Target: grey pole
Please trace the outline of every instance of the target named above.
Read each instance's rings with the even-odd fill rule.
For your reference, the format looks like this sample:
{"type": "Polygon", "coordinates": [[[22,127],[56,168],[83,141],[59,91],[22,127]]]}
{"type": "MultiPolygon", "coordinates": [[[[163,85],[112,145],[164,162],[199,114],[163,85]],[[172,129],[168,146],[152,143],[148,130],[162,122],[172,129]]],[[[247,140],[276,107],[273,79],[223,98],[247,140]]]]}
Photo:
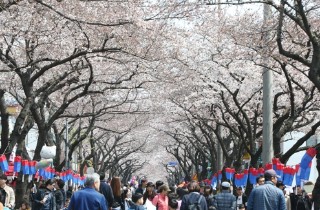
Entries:
{"type": "MultiPolygon", "coordinates": [[[[262,156],[262,160],[263,164],[271,162],[274,155],[273,146],[273,112],[272,108],[273,100],[273,77],[272,72],[273,71],[264,66],[263,73],[263,137],[262,156]]],[[[266,27],[267,23],[270,18],[270,7],[268,4],[264,4],[264,9],[263,7],[264,13],[264,34],[263,38],[266,46],[268,41],[269,37],[268,27],[266,27]]],[[[265,63],[263,64],[267,66],[269,59],[267,53],[263,53],[263,59],[265,63]]],[[[267,46],[264,47],[267,48],[267,46]]]]}
{"type": "Polygon", "coordinates": [[[69,169],[68,153],[68,120],[66,117],[66,121],[65,124],[66,130],[65,135],[66,133],[65,142],[65,165],[66,169],[69,169]]]}

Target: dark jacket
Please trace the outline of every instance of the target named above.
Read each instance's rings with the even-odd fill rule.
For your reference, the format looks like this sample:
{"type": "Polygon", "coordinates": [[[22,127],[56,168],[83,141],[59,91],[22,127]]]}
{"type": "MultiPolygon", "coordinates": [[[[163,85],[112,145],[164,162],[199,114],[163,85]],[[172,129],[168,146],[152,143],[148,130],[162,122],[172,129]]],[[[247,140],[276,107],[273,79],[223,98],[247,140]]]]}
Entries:
{"type": "Polygon", "coordinates": [[[56,201],[55,197],[54,192],[46,188],[44,189],[39,189],[34,198],[34,209],[32,210],[56,210],[56,201]],[[46,196],[46,200],[44,204],[41,203],[41,202],[46,196]]]}
{"type": "Polygon", "coordinates": [[[200,202],[201,210],[207,210],[208,208],[207,203],[205,197],[201,195],[197,192],[192,192],[188,194],[183,196],[181,205],[180,210],[188,210],[189,205],[196,203],[199,201],[200,196],[203,197],[200,200],[200,202]]]}
{"type": "Polygon", "coordinates": [[[64,206],[64,200],[63,191],[61,189],[57,189],[59,190],[54,191],[56,202],[56,209],[59,210],[63,208],[64,206]]]}
{"type": "Polygon", "coordinates": [[[100,187],[99,192],[104,195],[104,196],[106,200],[106,204],[107,208],[111,207],[112,203],[114,202],[114,198],[112,190],[109,184],[105,183],[107,182],[103,180],[101,181],[100,182],[100,187]]]}

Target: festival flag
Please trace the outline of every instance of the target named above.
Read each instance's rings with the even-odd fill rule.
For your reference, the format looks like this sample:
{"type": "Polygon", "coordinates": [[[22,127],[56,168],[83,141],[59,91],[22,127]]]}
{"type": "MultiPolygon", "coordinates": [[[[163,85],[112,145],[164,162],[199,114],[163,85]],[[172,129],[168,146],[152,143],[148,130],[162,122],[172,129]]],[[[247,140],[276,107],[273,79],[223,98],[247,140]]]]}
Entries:
{"type": "Polygon", "coordinates": [[[249,179],[250,183],[254,185],[255,183],[256,185],[256,178],[258,177],[259,173],[259,172],[255,167],[254,169],[253,167],[249,169],[249,179]]]}
{"type": "Polygon", "coordinates": [[[235,178],[234,182],[236,187],[244,186],[243,180],[244,178],[244,173],[239,173],[241,174],[235,174],[235,178]]]}
{"type": "Polygon", "coordinates": [[[217,173],[215,173],[212,178],[211,180],[211,184],[212,188],[216,188],[217,184],[217,173]]]}
{"type": "Polygon", "coordinates": [[[278,176],[279,176],[278,180],[281,181],[282,181],[283,175],[283,171],[284,165],[282,163],[278,162],[276,165],[276,169],[275,170],[278,176]]]}
{"type": "Polygon", "coordinates": [[[23,160],[21,161],[22,167],[22,171],[23,175],[29,175],[29,161],[27,160],[23,160]]]}
{"type": "Polygon", "coordinates": [[[267,163],[266,165],[265,163],[265,170],[273,169],[273,165],[271,163],[267,163]]]}
{"type": "Polygon", "coordinates": [[[36,168],[35,167],[37,162],[35,161],[30,161],[29,164],[29,174],[33,175],[34,174],[36,173],[36,168]]]}
{"type": "Polygon", "coordinates": [[[234,172],[235,174],[235,169],[231,168],[225,168],[226,176],[226,177],[228,180],[232,180],[233,178],[234,172]]]}
{"type": "Polygon", "coordinates": [[[8,162],[5,155],[4,154],[0,156],[0,166],[2,171],[5,172],[9,170],[9,167],[8,162]]]}
{"type": "Polygon", "coordinates": [[[308,149],[302,158],[300,164],[300,168],[302,168],[307,169],[309,165],[309,164],[312,160],[316,154],[317,152],[315,148],[312,147],[308,149]]]}
{"type": "Polygon", "coordinates": [[[22,157],[20,156],[15,156],[14,161],[14,172],[18,172],[18,174],[21,170],[21,163],[22,157]]]}

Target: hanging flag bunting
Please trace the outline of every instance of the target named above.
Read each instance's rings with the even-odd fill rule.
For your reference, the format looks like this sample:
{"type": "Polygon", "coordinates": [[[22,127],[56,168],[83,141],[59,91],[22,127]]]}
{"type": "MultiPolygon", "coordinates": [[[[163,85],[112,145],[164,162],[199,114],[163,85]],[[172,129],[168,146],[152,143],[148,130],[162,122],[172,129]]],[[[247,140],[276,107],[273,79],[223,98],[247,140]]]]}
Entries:
{"type": "Polygon", "coordinates": [[[280,181],[282,181],[283,175],[283,171],[284,165],[282,163],[278,162],[276,165],[276,169],[275,170],[278,176],[281,176],[277,179],[280,181]]]}
{"type": "Polygon", "coordinates": [[[244,173],[239,173],[241,174],[235,174],[235,178],[234,182],[236,187],[244,186],[243,180],[244,178],[244,173]]]}
{"type": "Polygon", "coordinates": [[[259,173],[260,172],[256,169],[252,167],[252,168],[249,169],[249,180],[251,184],[255,185],[256,183],[256,178],[258,177],[259,173]]]}
{"type": "Polygon", "coordinates": [[[5,155],[4,154],[0,156],[0,166],[2,171],[5,172],[9,170],[9,167],[8,162],[5,155]]]}
{"type": "Polygon", "coordinates": [[[273,165],[271,163],[267,163],[265,166],[265,170],[273,169],[273,165]]]}
{"type": "Polygon", "coordinates": [[[301,160],[300,164],[300,168],[302,168],[307,169],[309,165],[309,164],[312,160],[316,154],[317,152],[315,148],[309,148],[304,155],[301,160]]]}
{"type": "Polygon", "coordinates": [[[22,157],[20,156],[15,156],[14,161],[14,172],[19,173],[21,170],[21,165],[22,157]]]}
{"type": "Polygon", "coordinates": [[[215,173],[212,178],[211,180],[211,184],[212,188],[216,188],[217,184],[217,173],[215,173]]]}
{"type": "Polygon", "coordinates": [[[243,180],[243,186],[246,186],[247,184],[249,171],[250,170],[246,169],[244,171],[244,176],[242,182],[243,180]]]}
{"type": "Polygon", "coordinates": [[[235,174],[235,169],[231,168],[225,168],[226,177],[228,180],[232,180],[233,178],[234,172],[235,174]]]}

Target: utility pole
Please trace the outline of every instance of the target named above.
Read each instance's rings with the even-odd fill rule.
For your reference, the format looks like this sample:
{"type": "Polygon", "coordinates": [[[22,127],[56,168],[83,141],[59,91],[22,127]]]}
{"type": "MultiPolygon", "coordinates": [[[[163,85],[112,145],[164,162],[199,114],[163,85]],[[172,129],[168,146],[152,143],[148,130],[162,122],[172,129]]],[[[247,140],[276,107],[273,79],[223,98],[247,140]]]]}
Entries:
{"type": "Polygon", "coordinates": [[[273,146],[273,112],[272,108],[273,100],[273,75],[272,71],[267,66],[269,60],[267,50],[267,45],[269,37],[269,30],[267,26],[270,19],[270,14],[271,10],[269,4],[264,4],[263,11],[263,39],[265,51],[263,54],[263,60],[265,66],[263,70],[263,134],[262,157],[262,161],[264,165],[267,163],[271,162],[274,155],[273,146]]]}
{"type": "Polygon", "coordinates": [[[66,137],[65,135],[65,168],[68,169],[69,169],[69,165],[68,154],[68,140],[69,142],[68,137],[68,120],[66,117],[65,126],[66,130],[65,133],[66,137]]]}

